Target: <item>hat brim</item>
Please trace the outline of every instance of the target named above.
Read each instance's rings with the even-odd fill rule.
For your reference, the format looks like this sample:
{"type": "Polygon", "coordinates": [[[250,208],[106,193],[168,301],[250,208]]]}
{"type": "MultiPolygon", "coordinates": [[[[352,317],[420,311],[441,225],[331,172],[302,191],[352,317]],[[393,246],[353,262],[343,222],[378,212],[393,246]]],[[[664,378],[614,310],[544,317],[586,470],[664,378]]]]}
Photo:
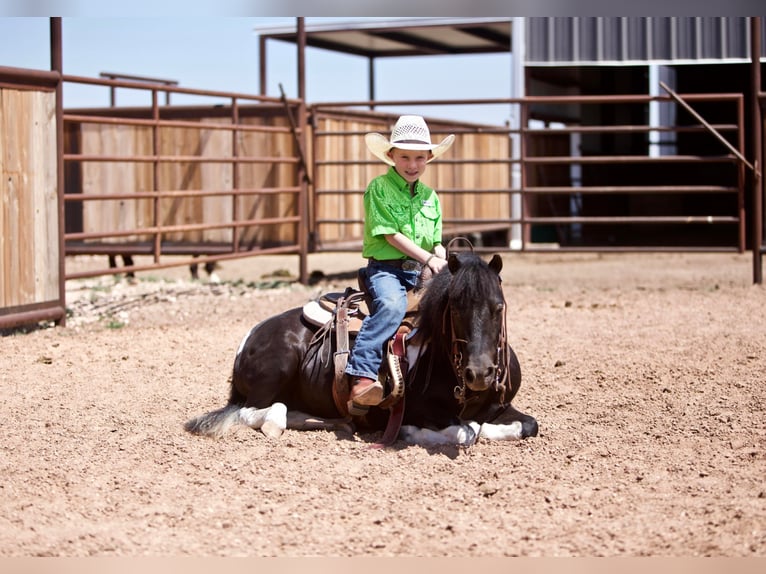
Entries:
{"type": "Polygon", "coordinates": [[[455,141],[455,134],[448,135],[443,141],[438,144],[411,144],[400,143],[393,145],[384,135],[377,133],[368,133],[365,137],[365,142],[370,152],[386,164],[393,166],[395,162],[386,154],[394,147],[401,149],[415,151],[431,151],[432,155],[426,163],[429,163],[445,153],[455,141]]]}

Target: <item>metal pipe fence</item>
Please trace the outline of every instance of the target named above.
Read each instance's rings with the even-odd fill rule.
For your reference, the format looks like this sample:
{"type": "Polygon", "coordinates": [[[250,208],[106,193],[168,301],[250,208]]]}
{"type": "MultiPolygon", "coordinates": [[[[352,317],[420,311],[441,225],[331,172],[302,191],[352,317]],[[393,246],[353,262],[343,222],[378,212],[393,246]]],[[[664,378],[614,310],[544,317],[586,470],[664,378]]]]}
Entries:
{"type": "Polygon", "coordinates": [[[387,106],[416,109],[422,106],[503,104],[520,108],[521,126],[515,129],[427,118],[433,135],[451,133],[472,143],[432,164],[430,170],[497,171],[495,182],[504,180],[506,184],[477,186],[473,179],[435,177],[443,204],[458,203],[455,197],[470,195],[490,207],[483,213],[476,207],[468,218],[458,209],[444,215],[445,230],[458,234],[484,230],[505,231],[504,239],[479,250],[566,251],[745,251],[745,221],[744,166],[718,139],[723,138],[744,155],[744,107],[742,94],[685,94],[682,99],[690,106],[716,107],[723,120],[702,125],[668,97],[642,95],[526,97],[522,99],[375,101],[375,112],[365,112],[372,102],[337,102],[312,105],[312,148],[344,150],[344,155],[316,152],[313,163],[314,179],[318,182],[311,192],[315,203],[312,225],[313,242],[323,250],[344,249],[360,246],[362,213],[351,214],[347,206],[342,217],[318,206],[317,201],[360,202],[362,195],[371,173],[380,173],[380,163],[352,140],[360,141],[373,125],[386,134],[398,115],[381,111],[387,106]],[[673,106],[678,120],[676,124],[648,125],[649,105],[673,106]],[[481,152],[492,138],[519,139],[518,154],[511,145],[499,149],[504,153],[493,156],[481,152]],[[654,153],[649,134],[662,134],[672,143],[672,149],[654,153]],[[336,229],[340,226],[357,231],[356,237],[334,238],[322,228],[336,229]],[[521,230],[521,244],[514,245],[508,239],[514,226],[521,230]],[[519,198],[520,202],[505,201],[500,210],[491,198],[499,196],[519,198]],[[338,170],[355,171],[357,177],[338,175],[338,170]],[[349,122],[358,124],[358,129],[349,129],[349,122]],[[515,181],[512,175],[513,170],[520,170],[515,181]]]}
{"type": "Polygon", "coordinates": [[[117,87],[150,93],[152,104],[150,108],[120,107],[67,111],[62,115],[69,146],[63,154],[67,183],[64,199],[70,217],[64,237],[67,254],[152,255],[152,263],[118,268],[106,267],[65,274],[67,279],[195,264],[269,253],[295,253],[304,261],[307,251],[299,235],[304,215],[299,208],[308,189],[301,175],[300,155],[292,141],[303,137],[289,120],[304,113],[303,101],[235,93],[184,88],[168,82],[109,76],[98,79],[64,75],[65,84],[81,84],[109,88],[112,105],[117,87]],[[170,94],[221,99],[227,103],[159,106],[158,93],[164,93],[169,103],[170,94]]]}

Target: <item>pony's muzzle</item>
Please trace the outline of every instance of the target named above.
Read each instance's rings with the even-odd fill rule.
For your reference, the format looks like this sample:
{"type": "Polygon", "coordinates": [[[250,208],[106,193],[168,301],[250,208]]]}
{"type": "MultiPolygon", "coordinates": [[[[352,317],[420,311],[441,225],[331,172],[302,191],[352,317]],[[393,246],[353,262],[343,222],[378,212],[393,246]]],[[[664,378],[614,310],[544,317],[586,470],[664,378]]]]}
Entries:
{"type": "Polygon", "coordinates": [[[494,382],[497,369],[496,365],[491,365],[485,368],[480,367],[478,368],[468,365],[464,370],[463,375],[466,386],[473,391],[483,391],[489,388],[494,382]]]}

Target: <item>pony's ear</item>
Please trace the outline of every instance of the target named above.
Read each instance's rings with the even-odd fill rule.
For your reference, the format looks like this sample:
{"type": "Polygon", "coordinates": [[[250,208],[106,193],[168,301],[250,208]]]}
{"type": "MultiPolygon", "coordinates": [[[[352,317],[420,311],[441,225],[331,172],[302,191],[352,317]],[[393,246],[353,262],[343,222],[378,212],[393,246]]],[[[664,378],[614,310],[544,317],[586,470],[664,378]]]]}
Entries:
{"type": "Polygon", "coordinates": [[[448,258],[448,268],[450,272],[454,275],[460,267],[460,261],[456,253],[451,253],[448,258]]]}
{"type": "Polygon", "coordinates": [[[493,256],[488,265],[494,271],[499,275],[501,271],[503,266],[503,261],[500,255],[496,253],[493,256]]]}

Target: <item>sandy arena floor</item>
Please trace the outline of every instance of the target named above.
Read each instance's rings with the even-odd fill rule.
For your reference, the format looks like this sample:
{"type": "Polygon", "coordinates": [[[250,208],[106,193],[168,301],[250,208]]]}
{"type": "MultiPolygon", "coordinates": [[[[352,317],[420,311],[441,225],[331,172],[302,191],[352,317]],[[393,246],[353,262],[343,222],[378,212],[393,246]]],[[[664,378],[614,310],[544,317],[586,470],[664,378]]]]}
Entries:
{"type": "Polygon", "coordinates": [[[0,473],[0,557],[62,556],[412,556],[441,557],[568,556],[659,556],[766,557],[766,288],[751,284],[751,255],[634,254],[620,255],[507,254],[503,278],[508,303],[509,338],[521,361],[524,381],[514,405],[539,419],[540,436],[520,442],[480,442],[469,449],[411,447],[399,442],[384,451],[367,448],[372,437],[288,431],[277,441],[245,428],[217,441],[188,435],[181,427],[186,419],[225,404],[227,381],[238,342],[256,321],[313,298],[320,291],[346,287],[361,259],[356,255],[311,256],[310,270],[326,273],[325,282],[309,287],[283,281],[282,274],[296,274],[297,259],[265,256],[221,265],[222,284],[188,281],[186,269],[140,274],[136,285],[108,278],[70,282],[68,326],[0,336],[0,473]]]}

